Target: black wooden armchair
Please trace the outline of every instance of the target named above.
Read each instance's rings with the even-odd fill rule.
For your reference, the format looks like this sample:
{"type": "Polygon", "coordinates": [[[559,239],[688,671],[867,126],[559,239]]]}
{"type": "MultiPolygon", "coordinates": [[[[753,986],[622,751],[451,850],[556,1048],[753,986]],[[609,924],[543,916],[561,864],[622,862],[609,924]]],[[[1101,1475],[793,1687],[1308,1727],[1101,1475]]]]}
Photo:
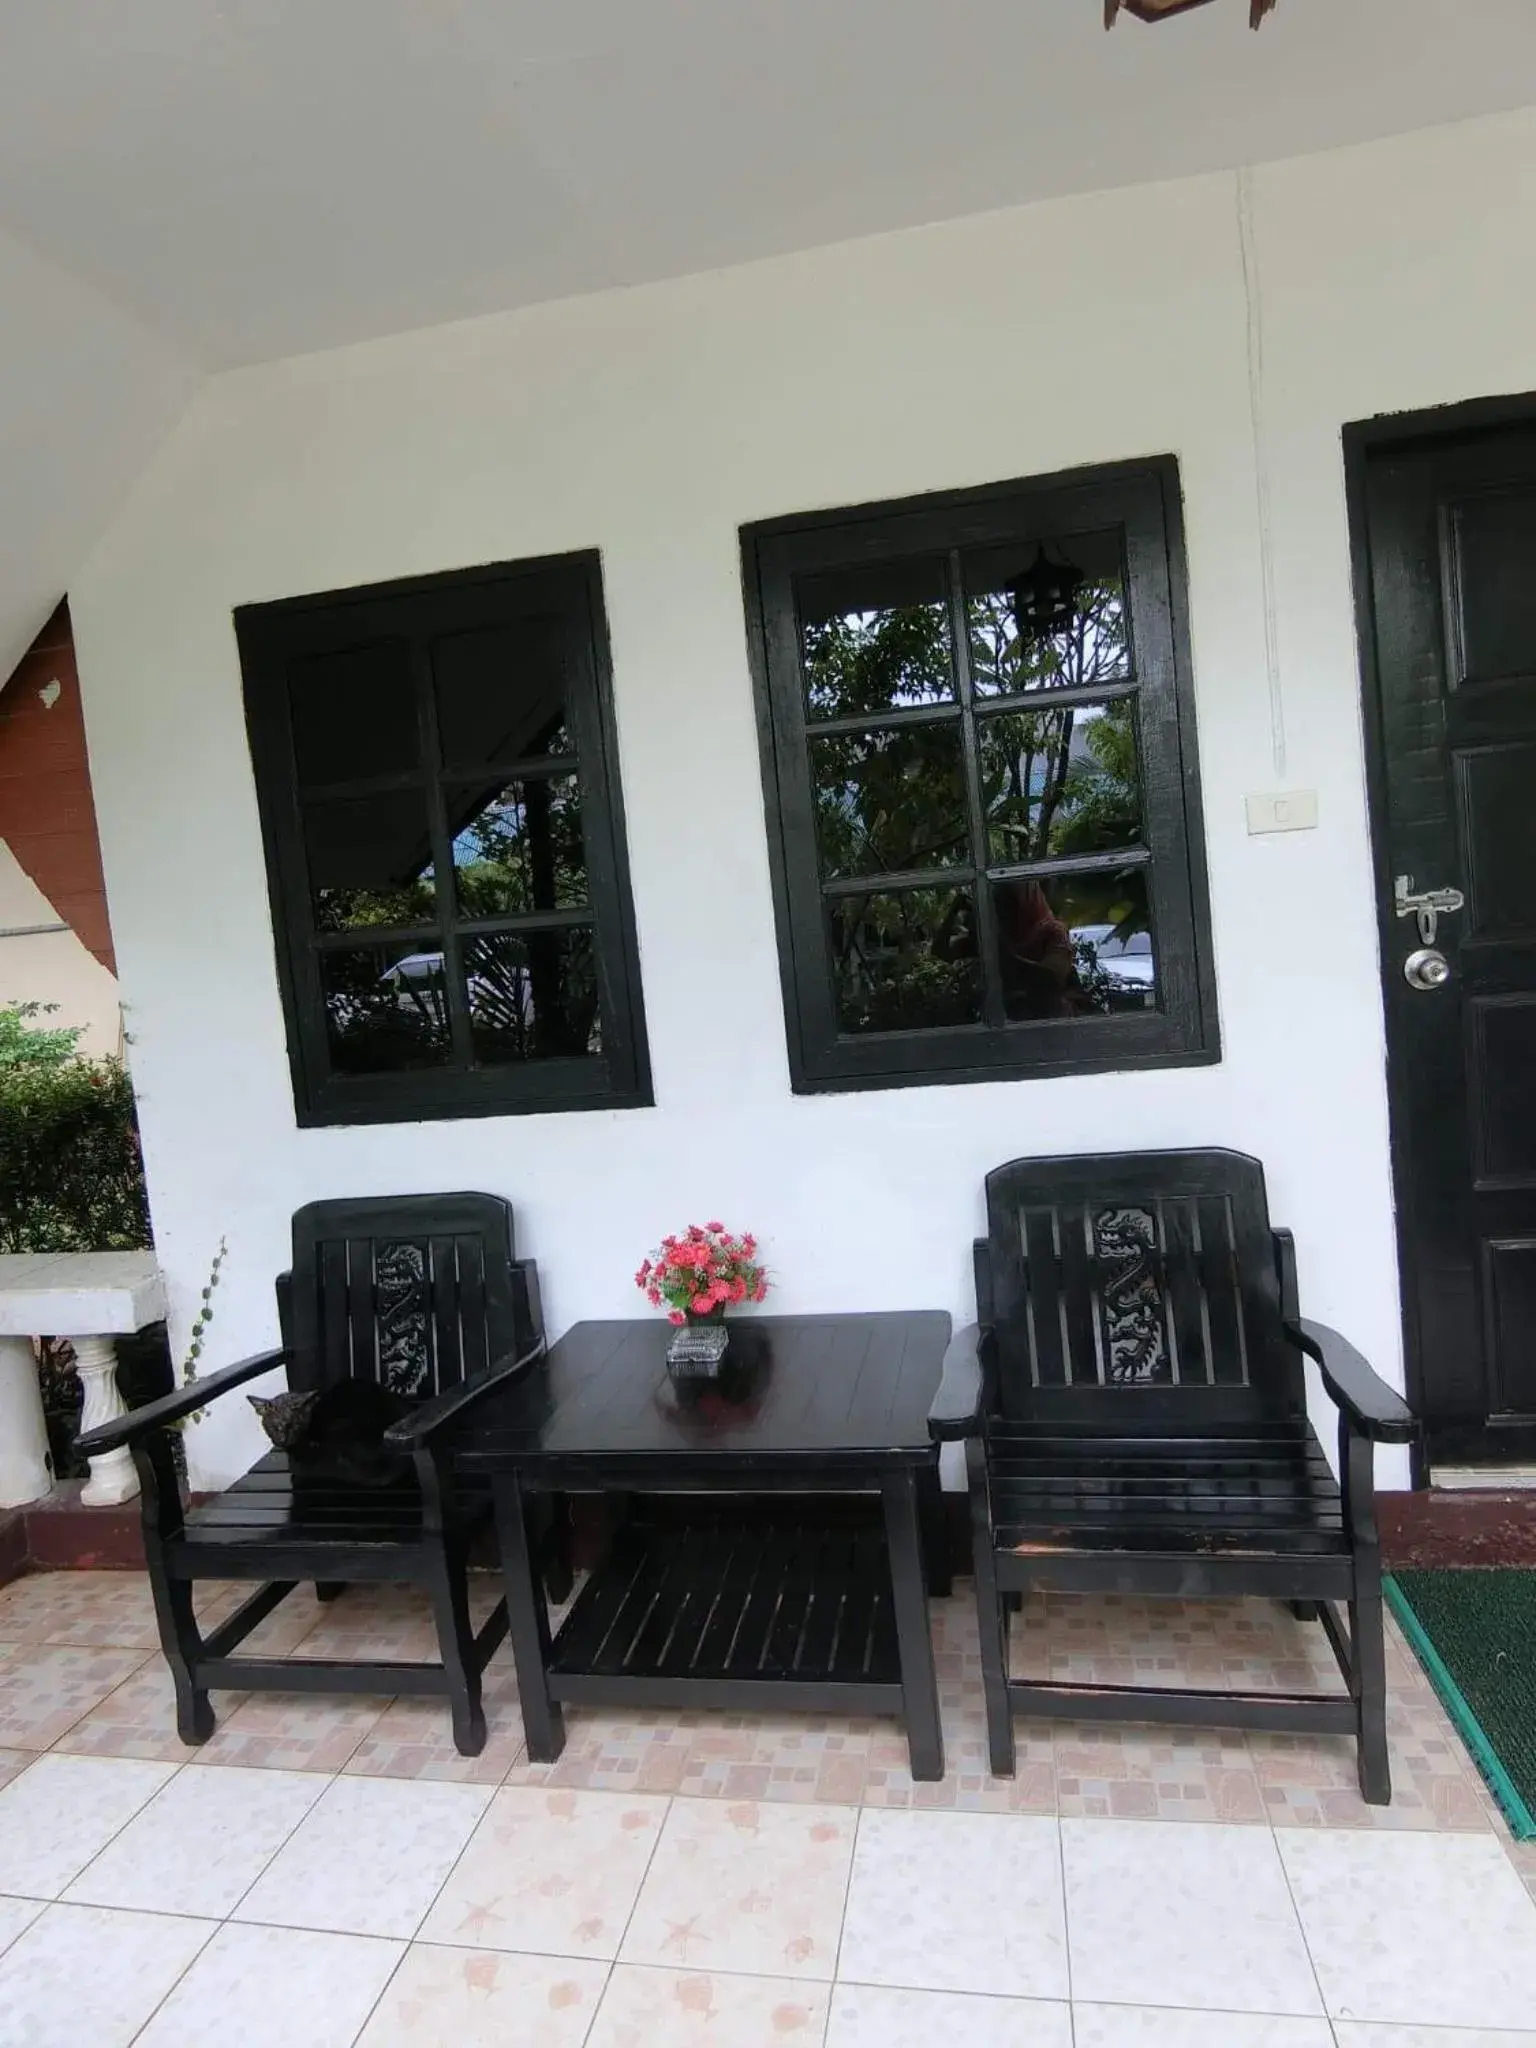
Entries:
{"type": "Polygon", "coordinates": [[[975,1245],[979,1323],[953,1342],[930,1427],[940,1439],[965,1439],[991,1767],[1012,1775],[1014,1714],[1353,1733],[1364,1799],[1389,1803],[1381,1570],[1374,1500],[1373,1445],[1411,1441],[1417,1427],[1409,1408],[1342,1336],[1299,1317],[1291,1234],[1270,1228],[1260,1162],[1228,1151],[1017,1160],[987,1177],[988,1237],[975,1245]],[[1007,1612],[1031,1587],[1162,1596],[1273,1595],[1323,1625],[1348,1687],[1348,1697],[1051,1683],[1009,1678],[1007,1612]],[[1341,1491],[1306,1414],[1303,1358],[1313,1358],[1338,1415],[1341,1491]],[[1348,1603],[1347,1632],[1331,1604],[1348,1603]]]}
{"type": "Polygon", "coordinates": [[[80,1438],[86,1456],[128,1444],[141,1481],[144,1543],[162,1647],[174,1677],[179,1734],[190,1745],[206,1741],[215,1726],[208,1688],[446,1695],[458,1751],[477,1755],[486,1741],[480,1676],[508,1627],[504,1602],[475,1634],[467,1602],[466,1555],[469,1542],[491,1515],[489,1492],[454,1483],[451,1455],[454,1433],[478,1402],[535,1367],[544,1351],[536,1268],[516,1258],[509,1204],[486,1194],[455,1194],[310,1203],[293,1218],[293,1269],[277,1281],[283,1345],[199,1379],[80,1438]],[[292,1391],[315,1390],[347,1376],[373,1379],[416,1404],[388,1440],[409,1454],[415,1477],[384,1488],[291,1470],[287,1452],[273,1450],[223,1493],[184,1510],[173,1461],[169,1426],[279,1365],[292,1391]],[[430,1593],[439,1639],[440,1663],[347,1663],[234,1655],[244,1638],[302,1581],[328,1600],[352,1581],[417,1582],[430,1593]],[[201,1579],[266,1581],[205,1638],[193,1617],[192,1584],[201,1579]]]}

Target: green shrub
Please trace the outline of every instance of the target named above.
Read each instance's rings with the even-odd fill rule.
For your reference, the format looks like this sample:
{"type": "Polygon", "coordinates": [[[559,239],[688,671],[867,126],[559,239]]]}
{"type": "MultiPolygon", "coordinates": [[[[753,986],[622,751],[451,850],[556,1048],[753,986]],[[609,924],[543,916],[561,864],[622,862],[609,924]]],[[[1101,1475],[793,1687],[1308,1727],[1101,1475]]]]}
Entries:
{"type": "MultiPolygon", "coordinates": [[[[146,1248],[150,1242],[149,1219],[133,1094],[126,1070],[118,1060],[78,1060],[49,1046],[41,1057],[0,1058],[0,1252],[71,1252],[146,1248]]],[[[6,1021],[18,1013],[0,1010],[0,1047],[13,1048],[19,1034],[6,1021]]],[[[27,1038],[52,1040],[61,1034],[28,1031],[27,1038]]]]}

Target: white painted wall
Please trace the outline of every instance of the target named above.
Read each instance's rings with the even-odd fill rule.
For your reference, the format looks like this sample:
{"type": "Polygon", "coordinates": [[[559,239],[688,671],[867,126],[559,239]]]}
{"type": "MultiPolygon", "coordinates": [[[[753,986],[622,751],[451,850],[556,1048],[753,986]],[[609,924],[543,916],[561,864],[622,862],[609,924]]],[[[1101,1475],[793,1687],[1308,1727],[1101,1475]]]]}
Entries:
{"type": "Polygon", "coordinates": [[[68,588],[70,578],[111,511],[180,415],[198,379],[184,354],[87,285],[0,229],[0,677],[7,677],[68,588]]]}
{"type": "MultiPolygon", "coordinates": [[[[1296,1229],[1306,1302],[1400,1372],[1381,1031],[1339,432],[1350,417],[1536,385],[1536,277],[1526,259],[1536,162],[1536,113],[1264,168],[1253,180],[1263,302],[1278,635],[1290,739],[1285,784],[1320,792],[1320,828],[1277,840],[1246,837],[1243,795],[1279,786],[1272,758],[1236,185],[1228,175],[1059,202],[242,371],[208,385],[71,589],[106,868],[160,1248],[182,1333],[220,1233],[232,1249],[208,1353],[212,1365],[269,1341],[290,1210],[320,1194],[482,1186],[512,1196],[557,1330],[581,1315],[633,1312],[636,1257],[664,1230],[711,1212],[764,1237],[785,1309],[941,1304],[969,1316],[968,1251],[986,1168],[1016,1153],[1221,1142],[1265,1157],[1275,1216],[1296,1229]],[[750,519],[1170,450],[1182,461],[1224,1061],[1212,1069],[795,1099],[789,1093],[739,578],[737,526],[750,519]],[[594,544],[603,554],[644,983],[658,1105],[650,1111],[298,1132],[293,1118],[230,611],[238,603],[594,544]]],[[[243,1402],[222,1408],[190,1438],[196,1476],[215,1480],[241,1465],[258,1439],[243,1402]]]]}

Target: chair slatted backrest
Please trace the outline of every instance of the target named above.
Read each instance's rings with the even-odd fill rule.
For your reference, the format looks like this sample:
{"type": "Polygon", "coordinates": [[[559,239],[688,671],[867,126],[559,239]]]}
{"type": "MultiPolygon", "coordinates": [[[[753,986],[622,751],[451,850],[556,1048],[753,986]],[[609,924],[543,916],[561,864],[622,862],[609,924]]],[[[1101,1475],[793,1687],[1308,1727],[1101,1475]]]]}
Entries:
{"type": "Polygon", "coordinates": [[[542,1333],[536,1275],[532,1262],[516,1260],[513,1210],[503,1198],[477,1193],[316,1201],[293,1216],[293,1271],[278,1284],[284,1339],[294,1351],[289,1380],[294,1389],[311,1389],[348,1377],[371,1379],[413,1400],[428,1398],[531,1346],[542,1333]]]}
{"type": "Polygon", "coordinates": [[[1300,1414],[1306,1402],[1301,1361],[1283,1336],[1278,1268],[1260,1162],[1229,1150],[1079,1156],[1013,1161],[987,1177],[988,1237],[976,1244],[979,1318],[994,1329],[1003,1412],[1017,1419],[1075,1419],[1085,1424],[1201,1431],[1300,1414]]]}

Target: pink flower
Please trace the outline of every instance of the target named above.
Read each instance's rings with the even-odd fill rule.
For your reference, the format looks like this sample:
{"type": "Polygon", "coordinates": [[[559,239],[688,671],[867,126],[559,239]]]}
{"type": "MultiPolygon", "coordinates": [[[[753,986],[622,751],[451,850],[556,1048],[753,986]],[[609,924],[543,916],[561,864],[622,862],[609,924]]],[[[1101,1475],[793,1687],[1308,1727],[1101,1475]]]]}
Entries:
{"type": "Polygon", "coordinates": [[[707,1231],[712,1233],[719,1234],[724,1233],[725,1227],[720,1221],[713,1221],[708,1223],[704,1226],[707,1231]]]}
{"type": "Polygon", "coordinates": [[[679,1326],[684,1325],[687,1319],[683,1311],[674,1309],[669,1314],[668,1319],[669,1323],[679,1326]]]}
{"type": "Polygon", "coordinates": [[[739,1277],[731,1283],[728,1292],[728,1298],[732,1301],[738,1303],[746,1299],[748,1290],[745,1280],[739,1277]]]}
{"type": "Polygon", "coordinates": [[[699,1314],[707,1313],[715,1304],[713,1294],[700,1292],[693,1297],[691,1304],[694,1313],[699,1314]]]}

